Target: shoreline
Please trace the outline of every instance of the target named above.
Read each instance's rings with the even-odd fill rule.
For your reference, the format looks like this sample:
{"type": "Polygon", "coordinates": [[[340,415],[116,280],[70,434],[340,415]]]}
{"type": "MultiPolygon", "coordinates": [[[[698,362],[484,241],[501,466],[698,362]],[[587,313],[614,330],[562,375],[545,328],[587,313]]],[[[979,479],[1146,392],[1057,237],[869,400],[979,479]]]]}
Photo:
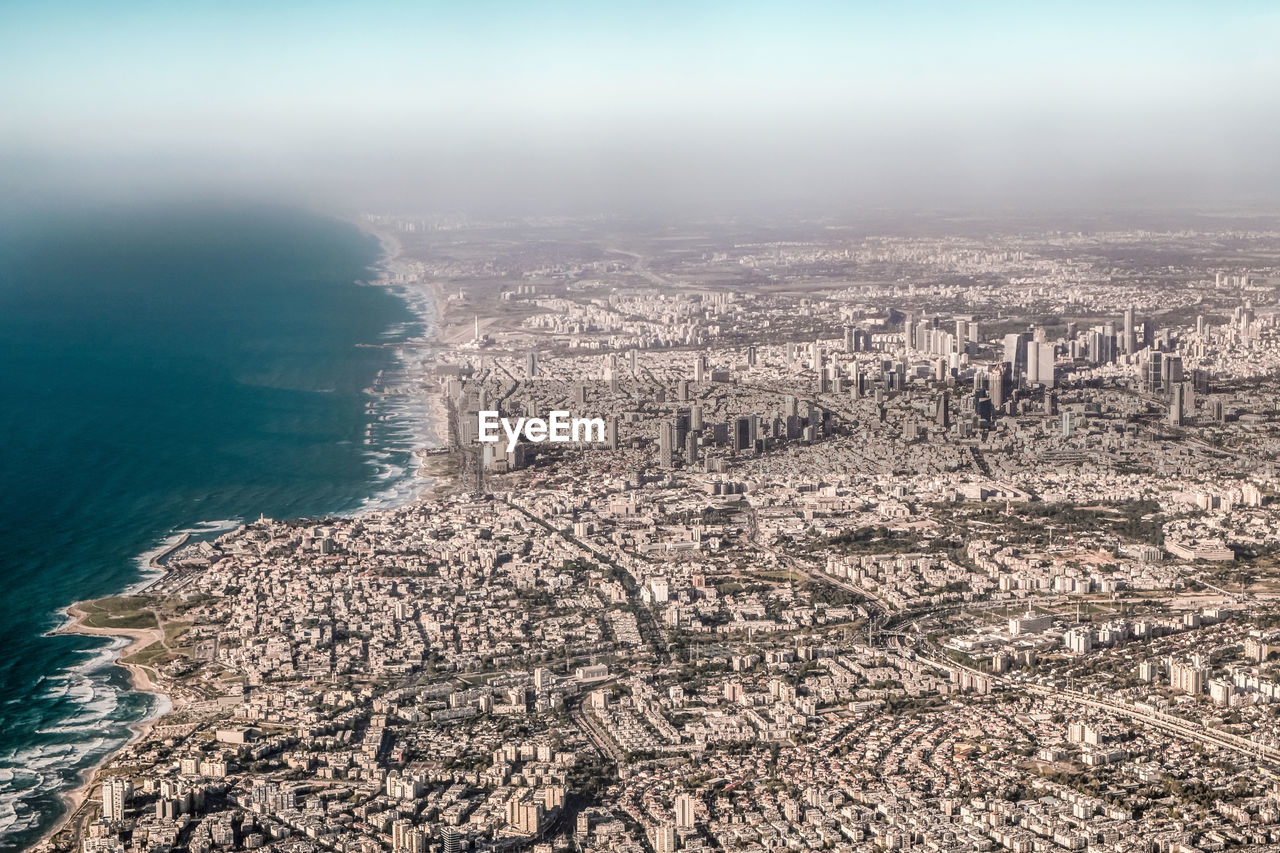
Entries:
{"type": "Polygon", "coordinates": [[[164,569],[162,561],[184,545],[190,540],[191,533],[184,531],[175,542],[167,546],[161,551],[153,555],[148,562],[149,567],[160,570],[164,569]]]}
{"type": "MultiPolygon", "coordinates": [[[[158,698],[153,710],[142,719],[126,724],[132,735],[116,748],[106,752],[93,764],[79,771],[77,785],[58,793],[67,813],[28,849],[44,848],[76,818],[97,784],[97,776],[104,766],[123,750],[147,735],[164,716],[186,704],[182,698],[176,700],[163,686],[154,682],[142,666],[123,661],[156,642],[164,643],[164,633],[161,627],[152,628],[96,627],[83,624],[89,614],[83,608],[90,600],[80,600],[63,609],[68,621],[51,631],[46,635],[65,635],[98,636],[127,641],[113,651],[111,665],[123,668],[129,675],[130,691],[144,693],[158,698]]],[[[158,558],[151,562],[159,567],[158,558]]]]}
{"type": "MultiPolygon", "coordinates": [[[[70,827],[79,815],[97,784],[100,771],[125,749],[145,737],[169,714],[187,705],[185,697],[176,696],[158,673],[154,681],[145,667],[124,660],[154,644],[165,642],[165,632],[158,616],[156,628],[94,627],[83,623],[89,614],[83,607],[96,599],[75,601],[60,611],[66,618],[63,624],[47,632],[46,636],[61,634],[104,637],[125,641],[114,653],[110,664],[125,669],[129,676],[130,691],[157,697],[156,707],[144,718],[127,725],[132,734],[125,742],[103,754],[98,761],[80,771],[77,784],[58,793],[67,811],[26,849],[31,850],[51,849],[52,840],[70,827]]],[[[428,284],[419,289],[392,282],[388,277],[391,266],[400,255],[401,245],[394,237],[357,218],[341,218],[346,222],[377,238],[383,253],[371,268],[379,270],[379,278],[370,282],[352,282],[358,285],[383,287],[403,301],[407,311],[426,326],[431,340],[438,339],[442,292],[438,285],[428,284]],[[435,309],[435,317],[426,315],[409,296],[410,290],[427,296],[427,303],[435,309]]],[[[415,447],[408,450],[412,462],[405,478],[415,480],[415,488],[397,504],[406,505],[419,501],[432,487],[436,476],[427,470],[432,450],[447,446],[447,412],[440,389],[428,389],[426,396],[427,423],[422,430],[413,434],[413,441],[435,441],[435,445],[415,447]]],[[[148,558],[144,566],[161,572],[156,578],[143,577],[121,592],[121,596],[140,595],[169,573],[163,562],[191,539],[191,531],[183,531],[174,542],[139,556],[148,558]]],[[[401,369],[409,368],[407,353],[397,346],[394,357],[401,369]]],[[[360,506],[350,510],[350,515],[358,516],[376,507],[360,506]]],[[[375,491],[370,499],[381,494],[375,491]]]]}

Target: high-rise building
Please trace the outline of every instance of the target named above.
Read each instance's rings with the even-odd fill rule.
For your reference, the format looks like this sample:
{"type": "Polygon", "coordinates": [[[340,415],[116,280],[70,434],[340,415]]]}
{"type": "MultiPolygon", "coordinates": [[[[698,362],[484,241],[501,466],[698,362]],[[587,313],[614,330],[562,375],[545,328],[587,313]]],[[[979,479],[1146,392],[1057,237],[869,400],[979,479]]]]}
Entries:
{"type": "Polygon", "coordinates": [[[677,828],[693,828],[695,824],[695,799],[691,794],[681,793],[675,799],[675,823],[677,828]]]}
{"type": "Polygon", "coordinates": [[[1181,384],[1184,380],[1183,364],[1181,356],[1176,354],[1165,354],[1162,359],[1162,378],[1165,388],[1171,391],[1174,385],[1181,384]]]}
{"type": "Polygon", "coordinates": [[[1091,628],[1080,626],[1068,631],[1065,638],[1065,644],[1070,652],[1074,654],[1085,654],[1091,651],[1093,646],[1093,634],[1091,628]]]}
{"type": "Polygon", "coordinates": [[[689,432],[689,414],[687,410],[682,409],[676,412],[674,420],[674,447],[677,453],[683,450],[687,436],[689,432]]]}
{"type": "Polygon", "coordinates": [[[1029,343],[1028,348],[1028,358],[1027,381],[1049,387],[1054,387],[1056,379],[1055,369],[1056,357],[1054,345],[1049,343],[1029,343]]]}
{"type": "Polygon", "coordinates": [[[1149,351],[1144,374],[1144,388],[1147,393],[1156,393],[1163,389],[1163,354],[1158,351],[1149,351]]]}
{"type": "Polygon", "coordinates": [[[1027,365],[1027,348],[1028,336],[1024,333],[1010,333],[1004,337],[1004,354],[1003,361],[1011,364],[1012,376],[1015,381],[1025,372],[1027,365]]]}
{"type": "Polygon", "coordinates": [[[113,776],[107,779],[102,785],[102,818],[111,822],[123,820],[126,805],[132,797],[132,783],[127,779],[113,776]]]}
{"type": "Polygon", "coordinates": [[[412,822],[407,819],[398,819],[392,825],[392,846],[394,851],[402,851],[407,850],[411,841],[410,836],[414,828],[412,822]]]}
{"type": "Polygon", "coordinates": [[[676,843],[677,838],[675,827],[672,823],[664,821],[655,828],[654,833],[653,846],[656,853],[676,853],[677,848],[676,843]]]}
{"type": "Polygon", "coordinates": [[[1184,411],[1185,385],[1180,382],[1172,386],[1169,408],[1169,416],[1168,421],[1171,426],[1180,427],[1184,425],[1184,411]]]}
{"type": "Polygon", "coordinates": [[[988,391],[993,408],[998,411],[1002,409],[1008,396],[1010,372],[1009,361],[990,366],[988,373],[988,391]]]}
{"type": "Polygon", "coordinates": [[[659,465],[664,468],[674,468],[675,436],[675,424],[668,420],[662,420],[658,426],[659,465]]]}
{"type": "Polygon", "coordinates": [[[1171,660],[1169,664],[1169,673],[1170,685],[1172,689],[1195,695],[1204,693],[1204,670],[1190,663],[1176,662],[1171,660]]]}
{"type": "Polygon", "coordinates": [[[510,825],[520,832],[530,835],[541,835],[545,811],[542,804],[531,800],[514,797],[507,803],[507,820],[510,825]]]}
{"type": "Polygon", "coordinates": [[[1135,330],[1134,309],[1131,306],[1124,311],[1123,326],[1123,352],[1127,355],[1132,355],[1137,351],[1135,330]]]}

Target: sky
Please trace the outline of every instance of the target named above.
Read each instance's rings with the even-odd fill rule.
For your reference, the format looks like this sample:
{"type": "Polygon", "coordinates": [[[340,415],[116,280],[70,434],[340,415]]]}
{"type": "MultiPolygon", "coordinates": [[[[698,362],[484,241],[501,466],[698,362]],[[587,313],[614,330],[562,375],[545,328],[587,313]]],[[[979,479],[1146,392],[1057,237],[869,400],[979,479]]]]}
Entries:
{"type": "Polygon", "coordinates": [[[6,0],[0,7],[0,189],[12,196],[240,193],[349,209],[537,213],[703,210],[721,213],[851,208],[1280,205],[1280,3],[1272,2],[776,2],[361,2],[92,2],[6,0]]]}

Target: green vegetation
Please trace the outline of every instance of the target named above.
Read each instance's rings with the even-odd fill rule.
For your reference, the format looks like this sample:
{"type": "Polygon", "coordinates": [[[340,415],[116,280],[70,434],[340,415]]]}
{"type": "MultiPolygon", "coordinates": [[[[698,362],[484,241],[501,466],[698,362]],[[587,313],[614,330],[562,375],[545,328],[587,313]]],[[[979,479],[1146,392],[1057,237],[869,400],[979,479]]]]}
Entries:
{"type": "Polygon", "coordinates": [[[101,629],[121,628],[126,629],[146,629],[159,627],[156,618],[149,608],[156,605],[155,599],[143,596],[113,596],[83,603],[77,606],[86,614],[81,623],[87,627],[101,629]]]}
{"type": "Polygon", "coordinates": [[[169,654],[168,650],[164,648],[163,644],[157,642],[149,645],[132,655],[121,659],[123,663],[148,667],[153,669],[162,663],[169,654]]]}

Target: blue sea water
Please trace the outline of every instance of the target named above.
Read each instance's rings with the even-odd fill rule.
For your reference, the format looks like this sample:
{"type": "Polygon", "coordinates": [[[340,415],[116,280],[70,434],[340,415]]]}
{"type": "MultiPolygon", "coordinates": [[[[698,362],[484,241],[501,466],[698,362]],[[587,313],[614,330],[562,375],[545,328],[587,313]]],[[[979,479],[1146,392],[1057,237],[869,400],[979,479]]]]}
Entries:
{"type": "Polygon", "coordinates": [[[127,673],[112,664],[111,640],[45,634],[64,621],[60,610],[75,600],[119,592],[140,579],[139,556],[182,529],[265,515],[282,518],[351,511],[407,469],[411,458],[403,427],[368,410],[367,386],[394,358],[393,342],[416,328],[405,304],[382,288],[361,286],[380,254],[376,240],[346,223],[295,211],[223,204],[47,212],[0,220],[0,580],[0,850],[21,849],[35,840],[63,813],[58,794],[76,785],[79,774],[129,738],[128,725],[154,712],[156,698],[127,691],[127,673]]]}

